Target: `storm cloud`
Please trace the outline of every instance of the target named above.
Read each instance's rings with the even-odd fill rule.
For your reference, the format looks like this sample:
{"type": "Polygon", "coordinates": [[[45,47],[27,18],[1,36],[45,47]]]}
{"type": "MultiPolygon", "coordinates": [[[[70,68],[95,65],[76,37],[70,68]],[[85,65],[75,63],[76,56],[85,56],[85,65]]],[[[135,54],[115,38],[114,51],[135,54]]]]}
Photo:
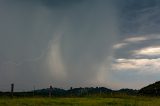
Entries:
{"type": "Polygon", "coordinates": [[[15,83],[16,90],[32,90],[34,85],[37,88],[44,88],[52,85],[55,87],[68,88],[72,86],[74,87],[95,86],[103,86],[115,89],[125,87],[138,89],[146,84],[159,79],[157,68],[159,65],[160,52],[159,54],[159,44],[160,37],[159,32],[160,2],[157,0],[142,0],[138,1],[132,0],[123,0],[120,2],[113,0],[44,0],[13,0],[15,1],[7,0],[1,0],[0,3],[0,50],[0,90],[8,90],[11,83],[15,83]]]}
{"type": "Polygon", "coordinates": [[[105,81],[107,74],[106,70],[101,69],[101,67],[108,67],[110,63],[109,59],[112,57],[112,46],[115,40],[118,33],[118,26],[115,6],[113,2],[107,1],[75,1],[77,2],[69,1],[52,1],[48,0],[44,1],[28,1],[24,0],[22,1],[18,0],[13,2],[14,1],[1,1],[1,17],[0,19],[1,23],[0,27],[1,31],[1,40],[0,38],[1,46],[0,59],[1,70],[1,80],[0,84],[2,90],[7,88],[10,83],[14,82],[17,87],[17,90],[28,89],[32,89],[33,86],[39,87],[47,87],[51,84],[57,87],[62,87],[64,88],[72,86],[76,87],[83,86],[94,86],[101,85],[102,80],[105,81]]]}

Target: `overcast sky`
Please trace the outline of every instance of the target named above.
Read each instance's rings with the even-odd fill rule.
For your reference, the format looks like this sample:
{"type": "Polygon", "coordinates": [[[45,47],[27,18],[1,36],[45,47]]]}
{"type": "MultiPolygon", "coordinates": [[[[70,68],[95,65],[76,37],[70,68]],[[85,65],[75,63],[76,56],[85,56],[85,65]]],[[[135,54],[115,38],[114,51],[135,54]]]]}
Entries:
{"type": "Polygon", "coordinates": [[[15,83],[15,89],[21,91],[28,90],[32,90],[34,85],[37,88],[45,88],[51,85],[54,87],[58,87],[67,89],[70,87],[89,87],[102,86],[114,89],[129,88],[138,89],[146,85],[154,82],[160,80],[160,4],[160,0],[120,0],[122,1],[114,0],[0,0],[0,91],[5,91],[10,89],[10,84],[15,83]]]}

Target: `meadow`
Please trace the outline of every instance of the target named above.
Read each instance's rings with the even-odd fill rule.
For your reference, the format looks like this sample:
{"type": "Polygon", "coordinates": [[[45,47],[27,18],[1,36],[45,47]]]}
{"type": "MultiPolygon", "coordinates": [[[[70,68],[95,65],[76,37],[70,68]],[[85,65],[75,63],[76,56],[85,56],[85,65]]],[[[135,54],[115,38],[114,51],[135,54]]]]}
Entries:
{"type": "Polygon", "coordinates": [[[31,97],[25,98],[27,97],[15,98],[10,98],[6,97],[0,98],[0,106],[160,106],[160,98],[156,97],[139,97],[133,96],[135,97],[120,97],[112,98],[114,97],[100,98],[94,98],[96,97],[90,98],[92,97],[84,98],[56,98],[38,97],[31,97]]]}

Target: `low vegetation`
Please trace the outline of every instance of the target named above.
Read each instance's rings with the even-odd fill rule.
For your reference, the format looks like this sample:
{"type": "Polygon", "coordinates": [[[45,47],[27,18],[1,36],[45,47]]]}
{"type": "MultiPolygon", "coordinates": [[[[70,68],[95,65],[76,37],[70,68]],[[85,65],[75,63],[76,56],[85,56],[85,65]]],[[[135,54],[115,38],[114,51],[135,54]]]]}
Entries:
{"type": "Polygon", "coordinates": [[[123,98],[125,97],[110,98],[112,97],[104,98],[96,98],[92,97],[88,98],[51,98],[43,97],[25,98],[7,98],[0,98],[0,106],[160,106],[160,98],[154,98],[142,97],[130,96],[132,97],[123,98]]]}

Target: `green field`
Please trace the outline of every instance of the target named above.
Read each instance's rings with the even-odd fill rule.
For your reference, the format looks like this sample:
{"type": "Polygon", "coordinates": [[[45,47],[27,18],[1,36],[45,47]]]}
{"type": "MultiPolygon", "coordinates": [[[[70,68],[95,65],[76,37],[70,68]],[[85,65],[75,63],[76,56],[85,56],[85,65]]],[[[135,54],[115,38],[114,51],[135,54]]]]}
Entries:
{"type": "Polygon", "coordinates": [[[38,97],[36,98],[0,98],[0,106],[160,106],[160,98],[156,98],[138,97],[120,98],[46,98],[38,97]]]}

